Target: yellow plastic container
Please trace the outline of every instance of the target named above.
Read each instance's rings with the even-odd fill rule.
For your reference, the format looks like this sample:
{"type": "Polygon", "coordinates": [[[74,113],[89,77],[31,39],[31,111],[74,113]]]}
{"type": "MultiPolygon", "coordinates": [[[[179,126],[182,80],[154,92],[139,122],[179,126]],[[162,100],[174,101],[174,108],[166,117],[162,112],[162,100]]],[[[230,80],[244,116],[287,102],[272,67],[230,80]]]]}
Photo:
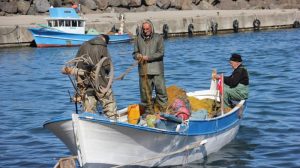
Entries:
{"type": "Polygon", "coordinates": [[[128,108],[128,123],[133,124],[137,124],[140,117],[140,112],[139,105],[137,104],[132,104],[134,105],[129,105],[128,108]]]}

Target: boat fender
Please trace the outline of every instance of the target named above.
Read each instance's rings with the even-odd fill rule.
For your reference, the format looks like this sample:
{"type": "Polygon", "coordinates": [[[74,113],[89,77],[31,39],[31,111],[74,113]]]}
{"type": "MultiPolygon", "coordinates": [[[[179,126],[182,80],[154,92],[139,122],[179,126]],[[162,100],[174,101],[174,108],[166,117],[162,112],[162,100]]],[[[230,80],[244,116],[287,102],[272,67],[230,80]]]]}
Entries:
{"type": "Polygon", "coordinates": [[[261,23],[259,19],[256,19],[253,21],[253,25],[254,31],[259,31],[260,29],[260,27],[261,23]]]}
{"type": "Polygon", "coordinates": [[[298,21],[294,21],[293,26],[293,28],[300,28],[300,22],[298,21]]]}
{"type": "Polygon", "coordinates": [[[136,36],[139,36],[140,32],[140,27],[141,26],[137,25],[136,30],[136,36]]]}
{"type": "Polygon", "coordinates": [[[164,38],[168,38],[168,36],[169,28],[167,24],[164,24],[163,27],[163,34],[164,38]]]}
{"type": "Polygon", "coordinates": [[[189,24],[188,27],[188,32],[189,36],[192,36],[194,31],[194,27],[193,24],[189,24]]]}
{"type": "Polygon", "coordinates": [[[238,20],[234,20],[233,23],[233,31],[236,33],[238,33],[239,29],[239,24],[238,20]]]}
{"type": "Polygon", "coordinates": [[[218,23],[216,22],[211,22],[211,30],[213,35],[216,35],[218,30],[218,23]]]}

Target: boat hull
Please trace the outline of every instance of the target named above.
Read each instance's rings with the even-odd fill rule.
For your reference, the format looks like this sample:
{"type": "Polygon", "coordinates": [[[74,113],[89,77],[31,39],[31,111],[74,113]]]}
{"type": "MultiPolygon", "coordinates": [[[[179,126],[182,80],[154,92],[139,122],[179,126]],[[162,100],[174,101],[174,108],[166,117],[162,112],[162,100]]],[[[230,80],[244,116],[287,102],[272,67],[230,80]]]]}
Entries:
{"type": "MultiPolygon", "coordinates": [[[[84,42],[96,37],[97,35],[82,34],[78,34],[66,33],[52,29],[46,28],[30,28],[28,29],[32,34],[36,44],[38,48],[47,47],[61,47],[78,46],[84,43],[84,42]]],[[[128,42],[133,38],[128,34],[113,34],[109,35],[110,39],[110,43],[117,43],[128,42]]]]}
{"type": "Polygon", "coordinates": [[[65,144],[71,153],[73,155],[77,155],[77,149],[76,145],[74,132],[73,128],[73,124],[71,116],[71,113],[65,113],[60,116],[53,118],[50,120],[45,122],[43,126],[49,130],[65,144]]]}
{"type": "Polygon", "coordinates": [[[136,166],[147,166],[151,167],[164,166],[180,165],[198,160],[210,154],[219,150],[234,139],[239,129],[239,121],[230,127],[219,132],[217,131],[211,134],[205,134],[191,135],[153,129],[149,129],[136,126],[113,123],[103,120],[93,119],[87,118],[74,114],[73,119],[76,141],[78,149],[78,156],[82,167],[100,167],[123,166],[127,165],[136,166]]]}
{"type": "MultiPolygon", "coordinates": [[[[85,112],[80,114],[66,114],[63,116],[52,119],[46,122],[44,126],[52,131],[57,137],[63,141],[70,150],[73,155],[77,155],[81,167],[103,167],[122,166],[126,165],[133,166],[148,166],[152,167],[180,165],[192,162],[201,159],[206,156],[219,150],[234,139],[238,131],[240,124],[246,105],[246,101],[242,100],[230,112],[215,118],[198,120],[192,119],[187,123],[185,128],[178,130],[172,129],[166,130],[144,126],[130,124],[121,120],[117,121],[111,120],[99,115],[85,112]]],[[[194,96],[198,98],[205,98],[213,96],[210,91],[204,92],[196,92],[188,93],[189,96],[194,96]]]]}

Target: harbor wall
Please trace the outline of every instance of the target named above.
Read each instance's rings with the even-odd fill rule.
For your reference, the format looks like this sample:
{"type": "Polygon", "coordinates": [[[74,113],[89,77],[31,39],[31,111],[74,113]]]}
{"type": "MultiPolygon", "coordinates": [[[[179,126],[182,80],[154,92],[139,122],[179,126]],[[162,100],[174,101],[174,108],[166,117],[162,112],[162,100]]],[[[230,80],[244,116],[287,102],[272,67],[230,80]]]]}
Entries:
{"type": "MultiPolygon", "coordinates": [[[[254,26],[253,23],[256,18],[260,21],[259,29],[262,30],[289,28],[295,27],[295,22],[300,20],[300,11],[296,9],[287,9],[283,10],[209,10],[205,11],[201,10],[181,11],[169,11],[151,12],[129,13],[125,13],[125,17],[126,21],[124,29],[136,36],[137,28],[144,19],[149,19],[153,22],[156,33],[165,34],[169,36],[180,36],[189,34],[189,27],[192,23],[193,27],[192,35],[209,35],[227,33],[233,33],[233,21],[238,19],[239,25],[239,32],[248,31],[253,31],[254,26]],[[213,31],[212,26],[217,23],[217,32],[213,31]]],[[[0,17],[0,47],[17,46],[29,46],[33,44],[33,38],[27,28],[39,24],[46,24],[45,16],[36,16],[32,17],[28,16],[23,16],[21,18],[15,17],[0,17]]],[[[87,29],[94,28],[99,32],[108,33],[114,25],[118,28],[120,24],[118,18],[118,13],[107,13],[105,14],[92,14],[83,16],[88,19],[87,21],[87,29]]]]}

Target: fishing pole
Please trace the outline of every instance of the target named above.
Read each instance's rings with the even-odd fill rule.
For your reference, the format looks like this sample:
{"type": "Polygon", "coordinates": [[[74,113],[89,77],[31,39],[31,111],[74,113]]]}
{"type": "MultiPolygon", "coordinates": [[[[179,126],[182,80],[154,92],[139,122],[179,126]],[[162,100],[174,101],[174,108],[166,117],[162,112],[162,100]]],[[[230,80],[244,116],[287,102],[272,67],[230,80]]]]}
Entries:
{"type": "Polygon", "coordinates": [[[68,76],[72,84],[75,91],[75,99],[77,100],[74,100],[75,104],[76,115],[77,114],[78,114],[77,98],[78,95],[80,95],[78,92],[77,88],[74,83],[72,79],[68,73],[67,77],[68,76]]]}

